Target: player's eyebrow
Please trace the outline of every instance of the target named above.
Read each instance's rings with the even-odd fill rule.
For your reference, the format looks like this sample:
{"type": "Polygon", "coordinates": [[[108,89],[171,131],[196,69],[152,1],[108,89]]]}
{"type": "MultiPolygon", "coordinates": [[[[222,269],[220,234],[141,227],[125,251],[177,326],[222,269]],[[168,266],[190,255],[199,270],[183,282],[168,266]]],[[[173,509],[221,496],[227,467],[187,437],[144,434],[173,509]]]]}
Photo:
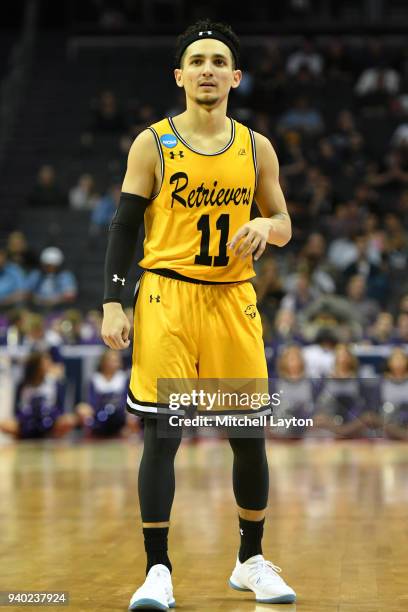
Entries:
{"type": "MultiPolygon", "coordinates": [[[[189,60],[197,58],[201,58],[205,57],[204,54],[200,53],[194,53],[188,58],[189,60]]],[[[224,55],[220,53],[216,53],[211,55],[211,57],[216,58],[221,58],[225,60],[228,58],[224,55]]]]}

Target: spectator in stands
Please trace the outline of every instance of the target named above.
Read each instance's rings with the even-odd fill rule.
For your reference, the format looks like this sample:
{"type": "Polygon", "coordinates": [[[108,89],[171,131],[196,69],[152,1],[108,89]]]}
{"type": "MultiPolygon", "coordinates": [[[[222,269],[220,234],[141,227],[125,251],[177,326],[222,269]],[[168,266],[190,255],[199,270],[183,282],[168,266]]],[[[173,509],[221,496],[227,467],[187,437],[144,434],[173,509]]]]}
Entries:
{"type": "MultiPolygon", "coordinates": [[[[382,273],[380,267],[375,263],[372,248],[369,252],[369,240],[367,235],[360,232],[354,238],[355,249],[356,248],[354,261],[347,266],[343,271],[343,282],[346,287],[352,277],[357,275],[363,277],[366,282],[367,292],[369,296],[376,293],[376,289],[383,282],[382,273]]],[[[378,262],[378,252],[376,255],[378,262]]]]}
{"type": "Polygon", "coordinates": [[[42,352],[46,352],[50,354],[54,362],[61,362],[60,348],[63,344],[63,340],[61,334],[50,326],[47,326],[47,321],[42,315],[35,313],[28,313],[25,323],[24,329],[25,333],[23,340],[23,345],[29,347],[31,351],[42,352]]]}
{"type": "Polygon", "coordinates": [[[320,292],[311,286],[311,281],[309,273],[306,271],[300,271],[297,275],[295,285],[283,298],[281,302],[281,308],[285,310],[293,310],[296,314],[303,310],[315,301],[315,299],[319,296],[320,292]]]}
{"type": "Polygon", "coordinates": [[[394,341],[395,344],[408,344],[408,313],[402,311],[397,318],[396,335],[394,341]]]}
{"type": "Polygon", "coordinates": [[[408,356],[406,352],[400,348],[395,348],[392,352],[387,362],[387,369],[381,385],[381,414],[383,421],[384,430],[390,438],[402,440],[408,440],[408,356]]]}
{"type": "Polygon", "coordinates": [[[94,180],[91,174],[81,174],[76,185],[69,190],[69,201],[70,207],[74,210],[94,210],[97,200],[97,195],[95,191],[95,185],[94,180]]]}
{"type": "Polygon", "coordinates": [[[17,308],[7,312],[6,323],[7,327],[3,337],[1,339],[1,343],[11,347],[12,346],[20,346],[24,344],[27,330],[27,326],[30,314],[30,312],[24,308],[17,308]]]}
{"type": "Polygon", "coordinates": [[[67,198],[59,186],[57,180],[55,170],[52,165],[42,165],[38,173],[36,184],[28,199],[29,205],[33,207],[41,207],[58,208],[58,207],[67,205],[67,198]]]}
{"type": "Polygon", "coordinates": [[[298,271],[287,279],[286,288],[290,292],[296,284],[299,270],[309,275],[312,287],[316,293],[333,293],[335,290],[335,283],[332,274],[333,272],[326,258],[326,241],[323,235],[318,232],[314,232],[309,235],[305,244],[299,254],[298,259],[298,271]]]}
{"type": "Polygon", "coordinates": [[[396,128],[392,136],[391,141],[391,146],[397,148],[401,146],[408,146],[408,123],[403,123],[396,128]]]}
{"type": "Polygon", "coordinates": [[[320,75],[323,68],[323,59],[320,53],[316,51],[313,42],[309,39],[305,39],[301,48],[289,55],[286,65],[287,72],[292,75],[297,73],[304,65],[315,75],[320,75]]]}
{"type": "MultiPolygon", "coordinates": [[[[279,357],[277,367],[278,378],[273,381],[273,392],[278,392],[280,395],[280,406],[274,407],[274,418],[288,418],[295,417],[299,419],[312,418],[314,407],[314,392],[313,381],[305,376],[305,365],[301,348],[296,345],[289,345],[284,348],[279,357]]],[[[292,426],[289,428],[284,428],[280,431],[273,428],[271,432],[293,438],[298,438],[303,436],[306,432],[306,427],[292,426]]]]}
{"type": "Polygon", "coordinates": [[[274,257],[265,257],[261,263],[260,270],[254,281],[257,297],[258,308],[271,319],[273,319],[280,305],[281,300],[284,294],[283,283],[274,257]]]}
{"type": "Polygon", "coordinates": [[[328,330],[335,335],[338,341],[348,342],[358,340],[362,337],[363,329],[355,314],[353,307],[347,299],[341,296],[333,294],[334,295],[322,295],[299,314],[299,318],[302,334],[309,342],[322,331],[328,330]]]}
{"type": "Polygon", "coordinates": [[[366,337],[372,344],[377,345],[381,345],[388,344],[392,342],[394,337],[394,320],[392,314],[385,311],[381,311],[378,315],[373,325],[368,328],[367,332],[366,337]]]}
{"type": "Polygon", "coordinates": [[[336,150],[345,158],[351,147],[351,140],[356,131],[356,122],[354,117],[350,110],[344,109],[338,113],[334,129],[329,137],[336,150]]]}
{"type": "Polygon", "coordinates": [[[364,329],[368,326],[374,323],[379,311],[379,307],[378,304],[367,296],[367,289],[366,280],[364,276],[357,274],[349,279],[346,288],[346,296],[355,314],[357,320],[362,325],[364,329]]]}
{"type": "Polygon", "coordinates": [[[123,369],[120,353],[112,350],[104,351],[96,372],[92,375],[88,391],[88,401],[77,404],[76,411],[82,425],[88,434],[100,437],[116,436],[126,433],[126,424],[130,425],[133,430],[137,430],[138,419],[127,414],[125,407],[128,384],[128,375],[123,369]]]}
{"type": "Polygon", "coordinates": [[[23,303],[25,284],[25,276],[23,271],[20,266],[15,263],[9,262],[8,257],[7,248],[0,246],[0,310],[4,310],[10,307],[19,305],[23,303]]]}
{"type": "Polygon", "coordinates": [[[373,66],[364,70],[357,81],[355,88],[356,94],[360,97],[366,96],[380,92],[384,92],[388,95],[395,95],[398,93],[400,86],[400,76],[397,71],[387,65],[385,60],[381,60],[377,66],[373,66]]]}
{"type": "Polygon", "coordinates": [[[26,272],[38,266],[38,256],[29,246],[25,235],[20,231],[14,231],[9,234],[7,243],[8,261],[16,264],[26,272]]]}
{"type": "Polygon", "coordinates": [[[362,384],[358,378],[359,362],[347,345],[340,344],[336,347],[334,367],[328,378],[324,382],[318,397],[314,424],[330,431],[339,437],[354,437],[366,430],[366,425],[362,417],[367,408],[362,384]]]}
{"type": "Polygon", "coordinates": [[[276,349],[280,347],[281,345],[295,342],[298,344],[303,344],[303,338],[298,326],[295,311],[281,308],[276,315],[274,323],[274,328],[273,343],[276,349]]]}
{"type": "Polygon", "coordinates": [[[98,133],[108,133],[126,131],[127,127],[127,124],[124,112],[119,107],[116,95],[111,91],[107,90],[102,92],[97,102],[95,103],[93,111],[92,131],[98,133]]]}
{"type": "Polygon", "coordinates": [[[92,213],[90,227],[90,233],[92,236],[96,236],[100,233],[102,229],[107,227],[112,219],[118,205],[121,191],[121,187],[119,184],[115,184],[110,187],[105,195],[98,200],[92,213]]]}
{"type": "Polygon", "coordinates": [[[310,378],[315,379],[328,376],[332,371],[335,360],[335,349],[337,342],[337,337],[335,331],[329,327],[321,327],[316,335],[314,343],[309,346],[304,347],[302,351],[305,364],[306,375],[310,378]]]}
{"type": "Polygon", "coordinates": [[[324,56],[325,71],[329,78],[337,78],[335,77],[347,78],[351,75],[352,69],[352,62],[347,52],[345,44],[341,40],[332,38],[328,43],[324,56]]]}
{"type": "Polygon", "coordinates": [[[295,101],[293,107],[289,108],[280,118],[277,125],[278,129],[282,132],[286,130],[299,130],[309,136],[317,136],[323,131],[324,127],[323,119],[318,109],[310,106],[309,100],[305,97],[298,97],[295,101]]]}
{"type": "Polygon", "coordinates": [[[21,439],[53,437],[61,437],[73,429],[77,422],[76,417],[72,414],[64,414],[64,407],[65,387],[63,370],[54,364],[47,353],[35,352],[28,357],[25,368],[24,377],[17,390],[14,418],[0,422],[0,430],[21,439]]]}
{"type": "Polygon", "coordinates": [[[29,298],[34,306],[42,310],[47,310],[58,309],[74,302],[77,295],[77,282],[72,272],[61,268],[64,261],[64,256],[61,250],[56,247],[48,247],[41,252],[40,258],[41,270],[35,270],[29,274],[26,284],[26,288],[29,298]]]}

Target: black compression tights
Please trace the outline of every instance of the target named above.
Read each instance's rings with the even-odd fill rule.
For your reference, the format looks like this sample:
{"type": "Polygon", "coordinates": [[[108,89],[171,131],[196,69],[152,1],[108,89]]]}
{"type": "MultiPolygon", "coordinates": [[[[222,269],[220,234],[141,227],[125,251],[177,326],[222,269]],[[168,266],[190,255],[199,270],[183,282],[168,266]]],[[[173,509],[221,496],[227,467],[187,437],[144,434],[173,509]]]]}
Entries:
{"type": "MultiPolygon", "coordinates": [[[[144,449],[139,471],[138,487],[142,519],[142,523],[168,522],[170,518],[170,514],[175,492],[175,483],[174,460],[182,438],[160,438],[157,434],[157,419],[147,418],[144,421],[144,449]]],[[[263,510],[267,505],[269,482],[268,468],[264,438],[230,438],[229,441],[234,455],[233,466],[233,488],[237,504],[241,508],[252,510],[263,510]]]]}

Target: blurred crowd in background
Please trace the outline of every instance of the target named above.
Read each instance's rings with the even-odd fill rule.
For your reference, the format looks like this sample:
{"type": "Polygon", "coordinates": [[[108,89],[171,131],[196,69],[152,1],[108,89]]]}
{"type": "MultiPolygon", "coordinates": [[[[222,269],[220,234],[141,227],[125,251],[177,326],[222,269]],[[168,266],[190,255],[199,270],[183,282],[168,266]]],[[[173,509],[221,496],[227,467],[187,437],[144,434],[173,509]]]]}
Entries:
{"type": "MultiPolygon", "coordinates": [[[[355,47],[338,38],[329,38],[323,45],[309,38],[292,47],[271,43],[244,53],[245,63],[242,85],[231,96],[230,115],[269,137],[280,161],[280,178],[293,224],[293,239],[285,249],[269,248],[256,266],[257,277],[253,279],[264,329],[265,345],[271,377],[285,379],[299,413],[319,414],[318,426],[339,435],[357,435],[368,429],[406,440],[408,407],[408,59],[400,50],[375,38],[355,47]],[[377,376],[376,384],[362,386],[361,365],[353,354],[357,346],[391,347],[391,352],[371,374],[377,376]],[[345,383],[338,388],[328,388],[330,377],[345,383]],[[352,398],[352,404],[332,401],[335,396],[352,398]]],[[[80,305],[81,287],[73,271],[64,266],[65,254],[57,244],[47,244],[37,251],[30,243],[30,237],[17,230],[10,234],[0,250],[0,344],[10,346],[21,345],[53,355],[61,345],[101,344],[101,295],[95,295],[95,309],[85,312],[80,305]]],[[[87,212],[89,238],[101,237],[94,247],[103,249],[107,228],[118,203],[129,147],[139,131],[165,115],[175,115],[184,110],[183,95],[175,91],[173,100],[132,105],[111,90],[104,90],[89,101],[89,114],[78,127],[78,147],[84,155],[84,171],[74,184],[65,184],[49,159],[39,160],[37,183],[27,190],[27,206],[37,210],[57,207],[87,212]],[[96,160],[107,137],[116,144],[104,160],[100,174],[87,171],[87,160],[96,160]]],[[[89,405],[77,409],[73,427],[81,427],[90,418],[89,405]]],[[[132,308],[126,311],[132,321],[132,308]]]]}

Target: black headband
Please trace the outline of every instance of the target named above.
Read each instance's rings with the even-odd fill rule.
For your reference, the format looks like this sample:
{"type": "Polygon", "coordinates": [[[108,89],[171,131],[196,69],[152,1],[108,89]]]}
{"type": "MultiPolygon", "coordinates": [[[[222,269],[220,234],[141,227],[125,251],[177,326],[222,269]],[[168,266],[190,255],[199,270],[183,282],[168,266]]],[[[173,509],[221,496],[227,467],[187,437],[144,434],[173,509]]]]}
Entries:
{"type": "Polygon", "coordinates": [[[181,60],[183,54],[187,47],[191,44],[197,40],[205,39],[209,38],[218,40],[224,43],[230,50],[234,58],[235,64],[235,68],[237,68],[239,63],[239,58],[238,51],[232,41],[222,33],[218,31],[214,30],[207,30],[193,33],[185,40],[182,46],[179,51],[177,59],[177,67],[179,67],[181,60]]]}

